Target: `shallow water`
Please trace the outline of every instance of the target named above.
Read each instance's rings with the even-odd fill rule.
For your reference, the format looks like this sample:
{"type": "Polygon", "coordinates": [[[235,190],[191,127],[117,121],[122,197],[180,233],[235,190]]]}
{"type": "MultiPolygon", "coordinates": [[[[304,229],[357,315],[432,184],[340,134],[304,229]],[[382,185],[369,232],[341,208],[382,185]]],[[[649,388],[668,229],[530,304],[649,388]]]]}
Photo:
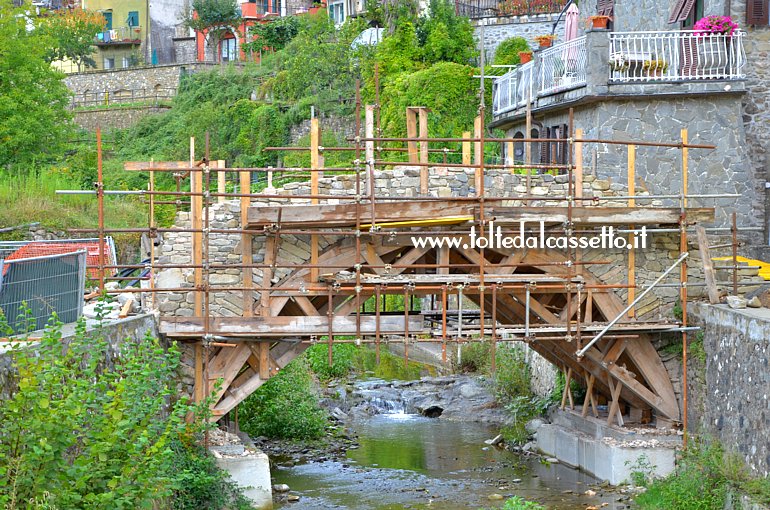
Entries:
{"type": "Polygon", "coordinates": [[[289,484],[292,493],[301,496],[300,502],[284,504],[278,508],[376,510],[431,509],[461,510],[502,507],[503,501],[489,501],[488,495],[499,494],[508,497],[515,495],[538,501],[555,510],[583,510],[590,505],[600,506],[604,501],[608,510],[627,508],[624,503],[615,503],[617,495],[612,493],[590,497],[582,494],[597,481],[591,476],[560,464],[547,464],[536,458],[529,458],[485,445],[483,441],[496,435],[498,430],[476,423],[455,422],[399,413],[378,415],[355,425],[360,447],[348,450],[346,462],[325,462],[275,468],[273,472],[274,482],[289,484]]]}

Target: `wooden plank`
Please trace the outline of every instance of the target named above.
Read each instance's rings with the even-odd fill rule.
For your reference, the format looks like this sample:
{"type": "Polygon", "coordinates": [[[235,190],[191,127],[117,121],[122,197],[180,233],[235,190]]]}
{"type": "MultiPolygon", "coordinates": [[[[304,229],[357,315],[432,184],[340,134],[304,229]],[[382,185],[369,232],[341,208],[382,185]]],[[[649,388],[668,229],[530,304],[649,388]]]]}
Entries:
{"type": "MultiPolygon", "coordinates": [[[[311,164],[311,195],[319,195],[319,179],[321,172],[312,170],[320,170],[322,165],[319,148],[321,141],[321,135],[319,122],[316,117],[311,120],[311,137],[310,142],[311,164]]],[[[318,265],[318,252],[319,248],[317,235],[313,234],[310,240],[310,265],[318,265]]],[[[317,281],[319,272],[317,268],[311,268],[310,273],[310,278],[311,282],[317,281]]],[[[311,198],[311,204],[317,205],[320,201],[316,198],[311,198]]]]}
{"type": "Polygon", "coordinates": [[[713,304],[718,304],[720,299],[719,292],[716,282],[716,278],[707,237],[704,227],[701,225],[696,225],[696,234],[700,256],[703,267],[705,281],[710,303],[713,304]]]}
{"type": "MultiPolygon", "coordinates": [[[[223,336],[250,337],[318,336],[327,334],[329,330],[329,319],[325,316],[278,316],[276,317],[211,317],[210,322],[212,333],[223,336]]],[[[166,317],[161,320],[160,332],[165,335],[176,338],[201,336],[203,329],[203,319],[194,317],[166,317]]],[[[404,316],[398,316],[381,316],[380,321],[380,333],[385,334],[403,334],[405,330],[404,316]]],[[[356,317],[334,316],[332,326],[335,335],[356,335],[356,317]]],[[[423,315],[409,315],[408,332],[416,334],[424,331],[423,315]]],[[[362,334],[374,334],[376,329],[376,318],[372,316],[360,316],[362,334]]]]}
{"type": "Polygon", "coordinates": [[[297,304],[305,315],[310,316],[315,316],[320,315],[316,307],[315,307],[307,296],[295,296],[293,299],[297,304]]]}
{"type": "Polygon", "coordinates": [[[270,371],[270,364],[269,357],[270,343],[263,341],[258,344],[259,358],[259,368],[260,366],[259,374],[262,379],[267,379],[271,376],[270,371]]]}
{"type": "MultiPolygon", "coordinates": [[[[674,208],[585,207],[587,208],[573,208],[573,220],[576,224],[601,226],[610,225],[629,225],[675,224],[679,221],[680,209],[674,208]]],[[[472,205],[447,202],[378,202],[377,222],[417,221],[435,218],[474,216],[477,209],[472,205]]],[[[304,227],[311,228],[352,226],[356,224],[356,207],[354,203],[331,205],[299,205],[282,207],[281,224],[285,227],[304,227]]],[[[541,221],[554,224],[563,223],[568,217],[568,207],[518,207],[488,206],[485,211],[488,220],[493,220],[496,226],[511,225],[517,227],[521,221],[535,224],[541,221]]],[[[249,209],[248,222],[249,229],[267,226],[278,223],[278,207],[253,207],[249,209]]],[[[704,223],[714,220],[714,208],[691,208],[687,210],[688,220],[704,223]]]]}
{"type": "MultiPolygon", "coordinates": [[[[241,236],[241,260],[242,264],[253,264],[253,235],[244,232],[241,236]]],[[[243,293],[243,310],[242,315],[248,317],[253,316],[254,298],[254,292],[246,289],[243,293]]],[[[240,197],[240,208],[241,227],[245,229],[248,222],[248,213],[250,202],[250,197],[240,197]]],[[[251,172],[242,170],[239,174],[240,193],[250,193],[251,189],[251,172]]],[[[253,268],[244,268],[242,280],[245,288],[253,287],[253,268]]]]}
{"type": "MultiPolygon", "coordinates": [[[[385,264],[381,257],[377,254],[376,249],[374,245],[370,243],[366,243],[364,248],[364,252],[363,254],[367,264],[380,266],[384,266],[385,264]]],[[[384,267],[372,268],[376,275],[383,275],[385,271],[384,267]]]]}
{"type": "Polygon", "coordinates": [[[129,298],[124,304],[121,308],[119,314],[118,318],[122,319],[127,317],[128,316],[132,306],[134,302],[133,298],[129,298]]]}
{"type": "Polygon", "coordinates": [[[147,171],[151,168],[159,170],[187,170],[195,166],[194,164],[189,161],[159,161],[155,162],[151,161],[129,161],[124,163],[124,170],[129,171],[147,171]]]}

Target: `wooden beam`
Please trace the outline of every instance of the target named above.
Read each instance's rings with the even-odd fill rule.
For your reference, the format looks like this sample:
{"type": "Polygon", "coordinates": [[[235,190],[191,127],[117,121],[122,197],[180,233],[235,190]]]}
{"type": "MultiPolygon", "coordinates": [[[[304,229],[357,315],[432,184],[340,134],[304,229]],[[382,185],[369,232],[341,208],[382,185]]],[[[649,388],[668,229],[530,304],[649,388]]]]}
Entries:
{"type": "MultiPolygon", "coordinates": [[[[634,197],[635,195],[635,169],[636,149],[636,145],[628,145],[628,168],[627,172],[628,190],[628,194],[631,198],[628,201],[628,207],[632,209],[636,205],[634,197]]],[[[629,287],[627,290],[627,303],[630,304],[635,300],[635,287],[636,283],[635,272],[635,248],[628,251],[628,272],[627,280],[629,287]]],[[[633,245],[635,236],[635,233],[629,233],[627,242],[633,245]]],[[[635,318],[635,310],[632,306],[628,313],[629,318],[635,318]]],[[[634,225],[630,224],[629,229],[634,230],[634,225]]]]}
{"type": "Polygon", "coordinates": [[[193,161],[160,161],[156,162],[152,161],[128,161],[124,163],[124,170],[129,171],[147,171],[151,168],[159,170],[181,170],[188,169],[195,166],[193,161]]]}
{"type": "Polygon", "coordinates": [[[719,290],[717,286],[715,272],[712,261],[707,236],[703,225],[696,225],[696,233],[700,256],[703,267],[705,281],[710,304],[718,304],[720,299],[719,290]]]}
{"type": "MultiPolygon", "coordinates": [[[[211,317],[210,322],[212,334],[245,338],[298,336],[303,337],[326,335],[329,330],[329,319],[325,316],[278,316],[276,317],[211,317]]],[[[203,329],[203,319],[192,317],[166,317],[161,319],[160,332],[169,337],[180,338],[201,336],[203,329]]],[[[380,334],[405,334],[405,321],[403,316],[381,316],[380,321],[380,334]]],[[[332,327],[335,335],[351,335],[357,332],[355,317],[335,316],[332,322],[332,327]]],[[[422,315],[409,315],[408,332],[416,334],[423,332],[425,328],[422,315]]],[[[374,316],[360,316],[362,334],[374,335],[376,328],[376,321],[374,316]]]]}
{"type": "MultiPolygon", "coordinates": [[[[241,260],[242,264],[253,264],[253,235],[244,232],[241,236],[241,260]]],[[[245,290],[243,293],[242,315],[246,317],[253,316],[254,294],[252,290],[245,290]]],[[[239,171],[239,178],[240,192],[248,195],[251,191],[251,175],[250,171],[239,171]]],[[[250,202],[250,197],[240,197],[240,210],[241,228],[245,229],[248,222],[248,213],[250,202]]],[[[248,288],[253,286],[253,268],[243,268],[242,279],[244,288],[248,288]]]]}
{"type": "MultiPolygon", "coordinates": [[[[299,205],[279,207],[253,207],[249,209],[248,228],[257,228],[278,223],[278,210],[281,209],[281,224],[285,227],[320,228],[351,226],[356,224],[356,205],[351,203],[332,205],[299,205]]],[[[610,225],[629,225],[677,224],[680,213],[679,208],[586,207],[573,209],[573,220],[576,224],[601,226],[610,225]]],[[[378,202],[377,223],[421,221],[438,218],[476,216],[476,208],[471,204],[435,202],[378,202]]],[[[522,220],[533,225],[541,221],[555,225],[563,223],[568,217],[568,207],[508,207],[493,205],[486,208],[487,219],[494,220],[496,226],[513,225],[517,227],[522,220]]],[[[714,220],[714,208],[691,208],[686,211],[689,220],[705,223],[714,220]]]]}
{"type": "MultiPolygon", "coordinates": [[[[319,195],[319,178],[321,174],[319,170],[322,166],[319,147],[321,143],[321,133],[318,118],[315,117],[311,119],[310,143],[311,165],[311,195],[319,195]]],[[[311,247],[310,260],[311,265],[318,265],[318,236],[314,234],[311,236],[310,249],[311,247]]],[[[318,279],[318,268],[313,267],[310,271],[310,281],[315,283],[318,279]]],[[[317,205],[320,201],[316,198],[311,198],[311,204],[317,205]]]]}
{"type": "MultiPolygon", "coordinates": [[[[222,171],[217,171],[217,193],[220,194],[226,193],[226,173],[222,171]]],[[[218,160],[213,163],[212,168],[222,169],[226,167],[225,160],[218,160]]],[[[226,199],[223,195],[216,198],[218,203],[224,203],[226,199]]]]}
{"type": "MultiPolygon", "coordinates": [[[[462,141],[462,165],[471,165],[472,158],[471,151],[471,141],[462,141]]],[[[471,139],[471,131],[464,131],[461,138],[469,140],[471,139]]]]}
{"type": "MultiPolygon", "coordinates": [[[[422,165],[420,168],[420,191],[421,195],[427,196],[429,191],[429,167],[425,166],[429,161],[429,142],[423,140],[420,144],[420,162],[422,165]]],[[[419,138],[428,139],[428,127],[427,108],[422,107],[418,109],[419,119],[419,138]]]]}
{"type": "MultiPolygon", "coordinates": [[[[481,180],[483,177],[481,174],[481,169],[477,167],[481,164],[483,157],[483,148],[481,142],[479,141],[474,142],[474,165],[478,165],[474,172],[475,177],[474,182],[476,195],[478,195],[481,187],[481,180]]],[[[481,116],[479,115],[474,120],[474,139],[480,139],[483,128],[481,116]]]]}
{"type": "MultiPolygon", "coordinates": [[[[574,176],[575,184],[574,191],[575,197],[579,199],[583,197],[583,142],[574,142],[575,152],[575,167],[574,176]]],[[[583,129],[578,127],[575,131],[575,138],[579,140],[583,138],[583,129]]],[[[579,207],[584,206],[583,200],[577,200],[574,204],[579,207]]]]}
{"type": "MultiPolygon", "coordinates": [[[[191,192],[198,194],[190,197],[191,209],[191,221],[194,231],[192,234],[192,263],[197,266],[194,270],[194,287],[197,289],[203,286],[202,258],[203,254],[202,241],[202,217],[203,203],[201,194],[202,192],[202,172],[191,172],[190,176],[191,184],[191,192]]],[[[203,315],[203,296],[201,292],[195,291],[193,296],[194,302],[194,312],[195,316],[199,317],[203,315]]],[[[195,140],[192,136],[190,139],[190,158],[189,167],[194,166],[195,140]]]]}

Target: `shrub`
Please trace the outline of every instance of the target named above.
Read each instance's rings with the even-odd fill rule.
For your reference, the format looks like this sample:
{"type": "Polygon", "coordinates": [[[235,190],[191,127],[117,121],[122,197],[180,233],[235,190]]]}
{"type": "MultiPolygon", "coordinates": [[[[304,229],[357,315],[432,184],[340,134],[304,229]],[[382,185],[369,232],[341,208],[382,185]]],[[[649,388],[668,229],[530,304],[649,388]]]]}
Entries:
{"type": "Polygon", "coordinates": [[[332,347],[332,364],[328,364],[328,345],[320,343],[310,347],[306,352],[307,359],[310,367],[320,380],[324,381],[347,376],[354,368],[354,360],[357,354],[358,348],[352,344],[347,344],[335,343],[332,347]]]}
{"type": "Polygon", "coordinates": [[[85,331],[85,321],[80,321],[73,339],[63,344],[60,325],[47,329],[37,346],[22,342],[13,345],[11,355],[18,374],[18,385],[9,397],[0,401],[0,422],[4,423],[0,446],[0,507],[12,509],[23,503],[48,493],[50,505],[57,508],[120,509],[152,508],[153,502],[170,494],[174,486],[176,473],[169,468],[173,455],[170,445],[175,438],[190,431],[183,417],[195,410],[183,401],[169,402],[176,393],[175,380],[180,358],[179,350],[173,344],[167,351],[149,336],[138,342],[126,340],[121,344],[119,356],[114,356],[98,328],[93,333],[85,331]]]}
{"type": "Polygon", "coordinates": [[[499,44],[495,52],[494,61],[494,65],[516,65],[520,64],[519,52],[530,51],[530,47],[525,38],[516,36],[508,39],[499,44]]]}
{"type": "Polygon", "coordinates": [[[241,429],[252,436],[263,436],[275,438],[300,439],[311,439],[321,437],[328,422],[326,413],[318,405],[318,399],[313,388],[313,381],[308,362],[304,356],[294,360],[275,376],[271,378],[238,406],[241,429]]]}
{"type": "Polygon", "coordinates": [[[458,364],[456,359],[456,369],[463,372],[480,373],[487,373],[490,368],[491,349],[489,342],[474,342],[462,346],[461,351],[461,356],[458,364]]]}

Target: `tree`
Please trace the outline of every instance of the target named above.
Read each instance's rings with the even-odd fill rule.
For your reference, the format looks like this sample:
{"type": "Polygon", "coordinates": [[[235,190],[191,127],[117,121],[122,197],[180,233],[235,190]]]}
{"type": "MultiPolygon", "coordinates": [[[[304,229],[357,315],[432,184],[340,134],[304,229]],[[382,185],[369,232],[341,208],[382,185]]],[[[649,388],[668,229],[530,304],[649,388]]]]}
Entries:
{"type": "Polygon", "coordinates": [[[49,62],[69,60],[77,64],[79,72],[85,67],[95,67],[96,65],[92,57],[94,38],[96,34],[104,29],[106,23],[104,17],[100,13],[79,9],[61,9],[52,13],[47,17],[43,18],[39,28],[41,32],[50,38],[51,44],[47,52],[46,58],[49,62]]]}
{"type": "Polygon", "coordinates": [[[283,49],[300,31],[300,20],[295,16],[288,16],[275,19],[266,23],[261,23],[254,26],[251,33],[255,36],[253,40],[243,45],[243,49],[246,51],[258,52],[262,49],[269,49],[276,51],[283,49]]]}
{"type": "Polygon", "coordinates": [[[28,25],[35,23],[22,12],[3,2],[0,6],[0,120],[0,166],[7,168],[20,167],[49,158],[60,150],[65,137],[71,130],[70,117],[67,111],[70,93],[62,80],[63,74],[53,69],[46,58],[52,45],[49,36],[37,32],[34,28],[28,29],[28,25]]]}
{"type": "Polygon", "coordinates": [[[212,49],[213,60],[217,60],[217,49],[220,43],[228,33],[237,31],[237,27],[241,24],[242,18],[237,0],[193,0],[191,10],[183,20],[185,26],[203,34],[212,49]]]}

